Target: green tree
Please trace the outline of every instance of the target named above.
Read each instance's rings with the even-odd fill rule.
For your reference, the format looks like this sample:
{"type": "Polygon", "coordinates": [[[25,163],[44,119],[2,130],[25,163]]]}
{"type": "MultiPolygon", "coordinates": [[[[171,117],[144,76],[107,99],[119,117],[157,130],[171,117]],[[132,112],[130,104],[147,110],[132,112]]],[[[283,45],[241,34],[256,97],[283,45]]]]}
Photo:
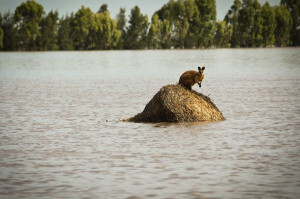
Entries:
{"type": "Polygon", "coordinates": [[[185,44],[185,38],[187,34],[189,29],[189,25],[185,7],[184,3],[180,1],[176,1],[171,3],[171,10],[172,20],[174,25],[173,34],[173,46],[177,48],[178,47],[182,49],[184,48],[185,44]]]}
{"type": "Polygon", "coordinates": [[[162,5],[164,6],[153,14],[156,15],[157,15],[162,23],[161,26],[161,45],[162,49],[168,49],[172,47],[172,24],[171,15],[170,10],[171,12],[170,5],[171,1],[164,5],[162,5]]]}
{"type": "Polygon", "coordinates": [[[174,28],[175,30],[174,15],[173,7],[174,2],[175,1],[171,0],[166,4],[165,4],[157,11],[153,14],[158,16],[160,21],[162,21],[161,34],[161,47],[164,49],[168,49],[175,45],[174,43],[173,45],[174,39],[174,35],[175,33],[174,28]]]}
{"type": "Polygon", "coordinates": [[[3,32],[2,28],[0,28],[0,49],[4,48],[3,47],[3,43],[4,31],[3,32]]]}
{"type": "Polygon", "coordinates": [[[148,23],[148,19],[147,15],[145,15],[141,14],[139,6],[135,6],[131,11],[131,13],[129,21],[129,26],[127,29],[125,45],[126,50],[127,49],[142,49],[146,48],[147,44],[147,37],[148,23]]]}
{"type": "Polygon", "coordinates": [[[6,12],[2,17],[1,24],[1,28],[3,31],[3,43],[2,50],[7,51],[19,50],[17,48],[17,39],[16,34],[17,30],[14,23],[14,16],[12,13],[8,12],[6,12]]]}
{"type": "Polygon", "coordinates": [[[265,47],[274,45],[275,37],[274,33],[276,26],[275,13],[275,9],[272,7],[270,5],[267,1],[263,6],[261,10],[261,14],[263,22],[262,33],[263,40],[264,44],[265,47]]]}
{"type": "Polygon", "coordinates": [[[22,50],[36,50],[36,46],[37,38],[39,37],[40,33],[39,29],[39,25],[42,19],[43,13],[44,15],[44,10],[42,6],[34,1],[30,0],[26,0],[28,1],[22,3],[21,5],[16,8],[15,12],[14,17],[17,27],[17,35],[19,42],[21,51],[22,50]]]}
{"type": "Polygon", "coordinates": [[[212,46],[214,42],[214,35],[216,28],[216,5],[215,0],[195,0],[195,2],[198,8],[200,14],[196,24],[196,32],[195,32],[197,39],[197,47],[207,47],[205,48],[212,46]]]}
{"type": "Polygon", "coordinates": [[[58,42],[59,50],[72,50],[74,49],[72,40],[71,35],[71,29],[70,24],[73,19],[74,19],[74,15],[72,12],[70,16],[66,15],[67,16],[63,17],[59,20],[58,27],[58,42]]]}
{"type": "Polygon", "coordinates": [[[148,48],[151,49],[160,49],[161,47],[161,39],[162,33],[161,35],[162,27],[162,23],[159,18],[157,14],[154,14],[152,17],[151,23],[148,35],[148,48]]]}
{"type": "Polygon", "coordinates": [[[100,8],[97,13],[101,13],[108,12],[108,8],[107,4],[102,4],[100,8]]]}
{"type": "Polygon", "coordinates": [[[2,15],[0,12],[0,49],[4,48],[3,47],[3,43],[4,31],[2,29],[2,15]]]}
{"type": "Polygon", "coordinates": [[[161,8],[153,14],[157,14],[161,20],[168,19],[166,20],[171,21],[171,16],[170,12],[171,8],[170,10],[170,5],[173,1],[170,0],[167,4],[164,4],[162,8],[161,8]]]}
{"type": "Polygon", "coordinates": [[[217,28],[215,36],[215,43],[216,47],[223,48],[230,47],[230,41],[232,34],[233,29],[232,25],[227,25],[226,21],[219,21],[221,22],[217,22],[217,28]]]}
{"type": "Polygon", "coordinates": [[[116,48],[119,39],[121,35],[121,32],[117,29],[117,25],[116,21],[111,19],[109,13],[110,12],[102,12],[94,15],[94,23],[92,23],[90,30],[91,40],[94,42],[95,46],[91,46],[90,49],[100,49],[105,50],[109,49],[116,48]]]}
{"type": "MultiPolygon", "coordinates": [[[[171,46],[178,48],[191,48],[197,46],[195,43],[197,42],[199,29],[195,25],[199,20],[199,13],[198,8],[194,1],[194,0],[177,1],[171,0],[166,4],[159,10],[156,13],[164,25],[166,29],[164,31],[164,35],[170,35],[171,42],[171,46]],[[169,29],[170,33],[165,32],[165,31],[169,29]]],[[[165,39],[163,47],[169,46],[169,41],[165,39]],[[165,41],[168,41],[167,44],[165,41]]]]}
{"type": "Polygon", "coordinates": [[[58,12],[56,11],[50,11],[46,17],[41,20],[40,27],[40,31],[41,33],[38,39],[39,45],[39,49],[44,50],[58,50],[57,39],[57,34],[58,16],[58,12]]]}
{"type": "Polygon", "coordinates": [[[120,11],[118,15],[117,16],[117,28],[120,32],[121,30],[121,36],[117,45],[118,50],[119,49],[123,49],[124,47],[124,41],[126,40],[125,35],[126,37],[126,15],[125,17],[126,9],[124,8],[120,8],[120,11]]]}
{"type": "Polygon", "coordinates": [[[289,10],[290,11],[293,23],[291,33],[291,41],[293,46],[299,46],[300,44],[300,7],[300,1],[298,0],[281,0],[281,4],[285,5],[289,10]]]}
{"type": "Polygon", "coordinates": [[[72,34],[73,42],[75,49],[84,50],[96,50],[100,49],[104,50],[117,48],[116,47],[118,43],[121,33],[117,28],[117,24],[115,20],[112,20],[105,4],[100,7],[100,12],[94,14],[89,8],[85,8],[83,5],[80,10],[77,11],[74,18],[71,23],[71,30],[72,34]]]}
{"type": "Polygon", "coordinates": [[[282,5],[281,5],[277,7],[276,7],[275,11],[276,17],[276,23],[277,23],[275,31],[275,40],[276,46],[283,47],[281,46],[286,46],[290,44],[290,34],[292,27],[292,19],[289,11],[286,6],[282,5]]]}
{"type": "Polygon", "coordinates": [[[239,12],[238,24],[239,28],[240,38],[240,45],[244,47],[252,47],[256,46],[257,47],[261,45],[262,43],[262,38],[261,34],[262,28],[262,18],[260,12],[260,5],[258,1],[256,0],[243,0],[242,8],[239,12]]]}
{"type": "Polygon", "coordinates": [[[172,44],[171,35],[171,24],[169,20],[165,19],[164,19],[162,23],[161,38],[161,45],[163,49],[167,49],[171,48],[172,44]]]}
{"type": "Polygon", "coordinates": [[[259,47],[263,45],[262,29],[263,27],[263,19],[261,15],[261,6],[258,0],[254,0],[252,5],[254,10],[254,21],[253,28],[251,32],[251,47],[259,47]]]}
{"type": "Polygon", "coordinates": [[[94,21],[93,12],[89,9],[91,8],[85,8],[83,5],[75,14],[74,18],[71,22],[71,29],[72,35],[71,35],[73,42],[74,48],[77,50],[84,50],[89,49],[94,47],[95,45],[91,40],[89,36],[90,36],[90,28],[93,23],[95,23],[94,21]]]}
{"type": "Polygon", "coordinates": [[[110,20],[111,26],[111,31],[110,33],[111,37],[110,48],[113,49],[118,49],[119,40],[121,39],[122,33],[119,29],[118,31],[117,24],[116,20],[112,19],[110,20]]]}
{"type": "Polygon", "coordinates": [[[185,48],[192,48],[196,47],[197,39],[197,34],[198,34],[196,26],[199,19],[199,14],[200,14],[197,6],[194,0],[185,0],[184,3],[187,20],[188,20],[189,28],[185,38],[185,43],[184,41],[185,48]]]}
{"type": "Polygon", "coordinates": [[[226,15],[224,19],[226,21],[227,25],[228,26],[232,26],[232,35],[230,40],[231,46],[232,47],[236,47],[240,46],[240,35],[239,28],[238,24],[239,12],[241,8],[241,4],[242,5],[240,0],[235,0],[233,5],[232,5],[230,9],[226,15]]]}

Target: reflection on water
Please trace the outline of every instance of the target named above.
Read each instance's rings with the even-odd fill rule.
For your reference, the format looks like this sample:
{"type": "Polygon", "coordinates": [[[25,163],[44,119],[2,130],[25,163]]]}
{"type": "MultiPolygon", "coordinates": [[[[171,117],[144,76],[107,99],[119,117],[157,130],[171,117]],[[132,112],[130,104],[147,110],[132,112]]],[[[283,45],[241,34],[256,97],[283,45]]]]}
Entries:
{"type": "Polygon", "coordinates": [[[300,194],[300,76],[300,48],[287,48],[285,49],[256,49],[137,51],[54,52],[28,53],[0,53],[0,198],[124,198],[130,197],[143,198],[298,198],[300,194]],[[176,83],[181,73],[199,66],[206,66],[206,74],[202,88],[193,87],[211,97],[228,120],[224,122],[205,124],[141,124],[118,122],[143,110],[144,106],[163,85],[176,83]]]}

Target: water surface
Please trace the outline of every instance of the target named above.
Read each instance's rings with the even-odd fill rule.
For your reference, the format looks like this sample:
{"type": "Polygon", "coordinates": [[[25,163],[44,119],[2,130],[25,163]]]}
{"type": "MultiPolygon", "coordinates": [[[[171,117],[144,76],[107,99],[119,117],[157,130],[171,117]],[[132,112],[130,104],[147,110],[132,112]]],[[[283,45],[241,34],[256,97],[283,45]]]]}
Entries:
{"type": "Polygon", "coordinates": [[[0,198],[126,198],[135,196],[141,198],[300,198],[300,48],[278,48],[276,49],[245,49],[138,51],[113,51],[0,53],[0,198]],[[164,85],[177,83],[180,75],[186,70],[197,69],[197,66],[206,66],[205,77],[201,89],[194,85],[194,89],[210,97],[227,118],[225,122],[202,124],[141,124],[120,122],[121,119],[130,117],[140,112],[158,90],[164,85]]]}

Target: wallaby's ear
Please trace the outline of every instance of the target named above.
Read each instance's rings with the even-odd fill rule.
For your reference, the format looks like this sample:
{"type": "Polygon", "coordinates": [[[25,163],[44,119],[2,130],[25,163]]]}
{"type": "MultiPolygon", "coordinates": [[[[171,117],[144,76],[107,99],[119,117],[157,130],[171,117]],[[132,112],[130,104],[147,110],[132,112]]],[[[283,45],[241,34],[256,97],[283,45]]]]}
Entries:
{"type": "Polygon", "coordinates": [[[205,70],[205,67],[202,67],[202,70],[205,70]]]}
{"type": "Polygon", "coordinates": [[[200,71],[201,69],[202,68],[198,66],[198,70],[200,71]]]}

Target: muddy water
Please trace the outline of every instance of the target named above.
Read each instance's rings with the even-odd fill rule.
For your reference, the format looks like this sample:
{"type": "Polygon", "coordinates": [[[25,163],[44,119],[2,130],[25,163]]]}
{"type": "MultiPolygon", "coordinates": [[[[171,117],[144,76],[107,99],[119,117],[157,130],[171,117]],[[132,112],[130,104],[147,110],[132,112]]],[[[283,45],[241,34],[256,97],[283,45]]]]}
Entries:
{"type": "Polygon", "coordinates": [[[300,48],[284,48],[282,49],[254,49],[144,51],[47,52],[37,53],[0,53],[0,198],[126,198],[130,197],[143,198],[300,198],[300,48]],[[227,119],[225,122],[205,124],[141,124],[118,122],[143,110],[144,106],[163,85],[176,83],[182,72],[199,66],[206,66],[205,77],[201,89],[195,86],[194,89],[210,96],[227,119]]]}

